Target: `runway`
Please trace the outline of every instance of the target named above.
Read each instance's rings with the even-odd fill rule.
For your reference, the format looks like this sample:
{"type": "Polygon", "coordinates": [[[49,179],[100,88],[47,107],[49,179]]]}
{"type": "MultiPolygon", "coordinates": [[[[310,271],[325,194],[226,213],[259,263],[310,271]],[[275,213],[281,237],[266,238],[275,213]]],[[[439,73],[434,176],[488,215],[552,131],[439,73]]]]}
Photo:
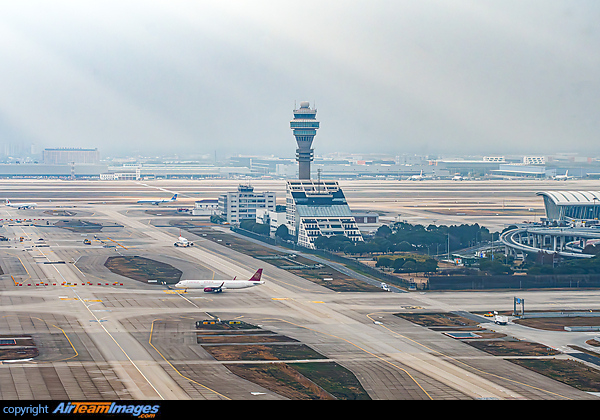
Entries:
{"type": "MultiPolygon", "coordinates": [[[[0,364],[0,399],[95,399],[192,400],[285,399],[275,391],[232,374],[224,362],[216,360],[196,342],[195,321],[214,318],[237,319],[292,338],[352,371],[371,399],[465,400],[472,399],[597,399],[595,395],[583,392],[481,351],[431,329],[424,328],[393,315],[400,311],[476,311],[512,309],[513,293],[498,292],[406,293],[338,293],[202,237],[193,238],[194,248],[173,248],[179,229],[155,226],[151,221],[161,217],[145,213],[133,200],[164,190],[185,192],[192,201],[206,194],[197,182],[123,182],[120,186],[131,203],[121,202],[117,188],[105,189],[102,182],[76,182],[57,189],[56,182],[32,182],[30,196],[22,190],[13,200],[44,201],[35,210],[16,210],[0,206],[0,219],[44,219],[34,223],[4,224],[1,233],[12,240],[0,246],[0,265],[5,273],[0,278],[0,334],[30,334],[40,343],[40,357],[27,361],[0,364]],[[159,284],[147,284],[117,275],[105,268],[104,261],[112,255],[139,255],[167,262],[182,270],[184,278],[248,278],[259,268],[264,268],[264,285],[241,291],[228,291],[218,295],[196,292],[179,295],[159,284]],[[76,232],[44,223],[76,218],[110,226],[96,234],[76,232]],[[44,212],[61,209],[80,213],[72,217],[56,216],[44,212]],[[93,239],[92,245],[83,245],[83,238],[93,239]]],[[[423,182],[398,186],[388,184],[373,192],[375,198],[389,196],[388,201],[368,201],[364,189],[373,190],[372,183],[348,185],[347,197],[352,207],[384,211],[392,218],[396,200],[402,200],[402,213],[409,214],[408,202],[419,205],[410,215],[413,219],[433,217],[423,206],[443,199],[434,197],[445,187],[423,182]]],[[[522,292],[531,309],[551,308],[558,300],[562,308],[585,309],[595,306],[599,293],[595,291],[539,292],[522,292]]],[[[502,327],[510,334],[552,345],[567,345],[564,334],[533,332],[515,325],[502,327]]],[[[519,206],[530,206],[538,200],[524,189],[501,185],[499,196],[519,190],[519,206]]],[[[467,221],[455,214],[439,220],[467,221]]],[[[491,200],[490,185],[472,191],[487,190],[489,195],[480,201],[491,200]]],[[[8,195],[8,181],[0,181],[0,188],[8,195]]],[[[213,191],[230,186],[220,181],[213,191]]],[[[529,191],[538,186],[532,180],[529,191]]],[[[473,187],[463,187],[462,194],[473,187]]]]}

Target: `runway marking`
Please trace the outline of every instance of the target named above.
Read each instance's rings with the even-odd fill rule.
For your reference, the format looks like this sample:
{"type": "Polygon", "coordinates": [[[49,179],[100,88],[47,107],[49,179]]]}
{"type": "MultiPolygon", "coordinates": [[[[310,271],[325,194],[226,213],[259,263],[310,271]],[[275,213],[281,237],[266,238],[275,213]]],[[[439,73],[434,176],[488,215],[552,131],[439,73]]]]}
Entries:
{"type": "Polygon", "coordinates": [[[154,322],[162,320],[160,319],[156,319],[152,321],[149,339],[149,343],[152,347],[171,368],[179,375],[183,378],[200,386],[207,390],[216,394],[230,401],[230,399],[224,395],[208,387],[184,375],[167,360],[163,355],[152,343],[152,338],[154,326],[154,322]]]}
{"type": "Polygon", "coordinates": [[[37,319],[41,321],[47,325],[50,325],[62,331],[63,334],[69,343],[71,347],[75,353],[76,354],[72,356],[64,359],[60,359],[59,361],[65,361],[74,358],[78,356],[78,353],[75,347],[64,330],[64,329],[61,328],[53,324],[48,324],[45,320],[35,317],[33,317],[33,319],[37,319]]]}
{"type": "Polygon", "coordinates": [[[129,361],[146,381],[159,397],[164,400],[164,397],[160,393],[143,373],[122,347],[102,323],[100,319],[91,311],[89,307],[91,305],[86,305],[85,303],[77,293],[74,288],[74,292],[77,297],[82,303],[98,324],[106,333],[123,353],[129,361]]]}
{"type": "Polygon", "coordinates": [[[292,322],[281,319],[275,318],[266,318],[267,322],[270,319],[291,324],[292,325],[315,332],[344,341],[359,349],[368,354],[390,365],[407,374],[412,381],[425,393],[430,400],[434,400],[427,392],[419,383],[408,371],[401,367],[369,351],[346,339],[327,333],[310,328],[302,325],[296,324],[292,322]]]}
{"type": "MultiPolygon", "coordinates": [[[[421,343],[394,331],[389,328],[382,323],[376,324],[381,326],[389,331],[396,336],[401,337],[407,340],[425,348],[432,352],[436,353],[442,356],[461,364],[470,368],[480,373],[488,375],[511,382],[517,384],[521,385],[540,391],[563,398],[571,400],[571,398],[540,388],[495,374],[481,370],[453,357],[447,355],[441,352],[431,348],[421,343]]],[[[370,320],[374,322],[373,318],[370,317],[375,313],[366,315],[370,320]]],[[[385,312],[375,312],[378,313],[387,313],[385,312]]]]}
{"type": "Polygon", "coordinates": [[[31,275],[30,274],[20,257],[17,256],[17,257],[25,270],[29,278],[31,279],[31,275]]]}
{"type": "Polygon", "coordinates": [[[109,237],[106,238],[113,242],[117,244],[119,246],[125,249],[127,249],[126,247],[115,241],[109,237]]]}

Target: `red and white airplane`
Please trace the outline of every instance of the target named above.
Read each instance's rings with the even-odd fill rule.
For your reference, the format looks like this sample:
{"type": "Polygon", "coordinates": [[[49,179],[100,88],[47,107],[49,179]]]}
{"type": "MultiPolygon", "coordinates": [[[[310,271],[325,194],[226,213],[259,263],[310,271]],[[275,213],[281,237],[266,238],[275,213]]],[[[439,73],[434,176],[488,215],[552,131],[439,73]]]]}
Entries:
{"type": "Polygon", "coordinates": [[[32,209],[36,207],[37,207],[37,203],[31,203],[33,202],[27,203],[12,203],[8,198],[4,201],[6,201],[6,206],[21,209],[32,209]]]}
{"type": "Polygon", "coordinates": [[[258,285],[264,284],[264,281],[261,281],[261,277],[263,269],[262,268],[257,270],[249,280],[237,280],[234,276],[234,280],[183,280],[174,285],[175,288],[190,289],[201,289],[205,292],[219,293],[226,289],[241,289],[251,287],[258,285]]]}

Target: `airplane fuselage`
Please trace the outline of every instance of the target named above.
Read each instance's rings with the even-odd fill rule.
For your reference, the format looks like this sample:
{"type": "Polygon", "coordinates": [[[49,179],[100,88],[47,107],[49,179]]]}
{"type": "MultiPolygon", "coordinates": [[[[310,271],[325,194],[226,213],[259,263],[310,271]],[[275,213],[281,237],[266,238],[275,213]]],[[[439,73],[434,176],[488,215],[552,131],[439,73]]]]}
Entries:
{"type": "Polygon", "coordinates": [[[35,203],[9,203],[5,205],[13,208],[24,209],[34,208],[38,205],[35,203]]]}
{"type": "Polygon", "coordinates": [[[177,194],[175,194],[171,199],[155,200],[140,200],[136,202],[139,204],[145,204],[158,205],[162,203],[166,203],[173,202],[177,200],[177,194]]]}
{"type": "Polygon", "coordinates": [[[264,284],[264,281],[231,280],[183,280],[174,285],[175,288],[190,289],[203,289],[207,291],[206,289],[218,290],[221,289],[242,289],[252,287],[257,285],[264,284]]]}

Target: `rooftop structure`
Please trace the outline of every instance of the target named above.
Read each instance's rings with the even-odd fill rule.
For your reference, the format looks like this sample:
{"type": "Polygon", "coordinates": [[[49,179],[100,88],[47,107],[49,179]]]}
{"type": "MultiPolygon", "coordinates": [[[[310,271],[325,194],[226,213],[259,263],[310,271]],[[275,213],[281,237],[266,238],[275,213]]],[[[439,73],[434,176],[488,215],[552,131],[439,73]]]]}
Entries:
{"type": "Polygon", "coordinates": [[[310,180],[310,167],[311,163],[314,159],[314,149],[312,149],[312,143],[316,134],[316,131],[319,127],[319,123],[316,119],[316,109],[311,109],[309,102],[305,101],[300,103],[300,108],[294,110],[294,118],[290,123],[290,127],[293,131],[298,147],[296,150],[296,159],[299,164],[299,180],[310,180]]]}

